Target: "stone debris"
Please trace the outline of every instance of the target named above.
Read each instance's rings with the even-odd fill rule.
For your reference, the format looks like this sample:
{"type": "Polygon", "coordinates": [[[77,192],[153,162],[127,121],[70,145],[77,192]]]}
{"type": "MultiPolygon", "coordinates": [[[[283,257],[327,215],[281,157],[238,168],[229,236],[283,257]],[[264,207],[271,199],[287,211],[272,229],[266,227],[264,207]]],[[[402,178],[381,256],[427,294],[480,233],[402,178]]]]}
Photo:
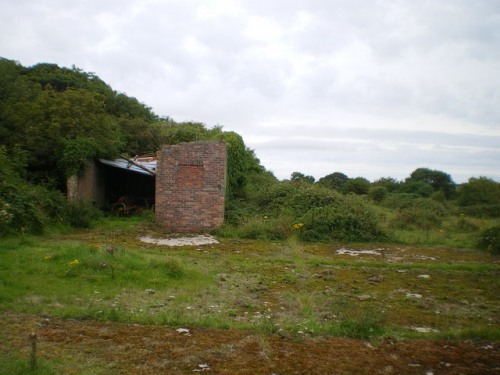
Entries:
{"type": "Polygon", "coordinates": [[[194,369],[193,372],[201,372],[208,371],[210,370],[210,366],[206,363],[202,363],[204,364],[198,364],[198,368],[194,369]]]}
{"type": "Polygon", "coordinates": [[[367,280],[371,282],[376,282],[378,283],[384,281],[384,277],[381,275],[373,275],[367,278],[367,280]]]}
{"type": "Polygon", "coordinates": [[[408,298],[413,298],[418,299],[422,298],[422,295],[421,294],[413,293],[407,293],[406,296],[408,298]]]}
{"type": "Polygon", "coordinates": [[[427,279],[431,277],[431,276],[426,274],[422,274],[417,276],[418,278],[422,278],[427,279]]]}
{"type": "Polygon", "coordinates": [[[438,332],[438,330],[428,327],[412,327],[413,330],[417,332],[422,333],[438,332]]]}
{"type": "Polygon", "coordinates": [[[190,330],[186,328],[180,328],[176,329],[176,332],[180,333],[178,334],[183,334],[185,336],[190,336],[191,334],[190,335],[190,330]]]}
{"type": "Polygon", "coordinates": [[[423,255],[419,255],[417,256],[416,257],[416,258],[424,260],[437,260],[438,258],[439,257],[427,256],[423,255]]]}
{"type": "Polygon", "coordinates": [[[372,299],[373,298],[369,295],[361,295],[357,296],[357,299],[360,301],[364,301],[372,299]]]}
{"type": "Polygon", "coordinates": [[[336,253],[339,255],[344,255],[346,254],[351,256],[368,255],[383,255],[383,249],[379,249],[361,250],[357,250],[344,248],[336,249],[336,253]]]}
{"type": "Polygon", "coordinates": [[[212,236],[208,235],[200,235],[198,236],[187,237],[171,238],[153,238],[150,236],[144,236],[139,238],[140,241],[146,243],[158,245],[169,246],[173,247],[180,246],[193,246],[213,244],[217,244],[220,242],[212,236]]]}

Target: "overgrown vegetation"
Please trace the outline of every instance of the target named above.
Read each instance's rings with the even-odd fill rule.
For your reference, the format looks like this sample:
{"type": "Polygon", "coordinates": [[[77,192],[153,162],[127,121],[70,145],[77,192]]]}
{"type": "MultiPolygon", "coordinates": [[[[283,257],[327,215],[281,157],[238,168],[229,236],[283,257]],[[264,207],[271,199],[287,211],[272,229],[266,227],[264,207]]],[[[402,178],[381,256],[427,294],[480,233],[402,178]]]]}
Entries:
{"type": "Polygon", "coordinates": [[[277,333],[285,337],[329,335],[368,339],[384,335],[416,335],[414,327],[430,327],[441,335],[456,335],[466,327],[472,338],[485,327],[489,327],[489,338],[495,329],[489,325],[495,317],[497,306],[496,291],[498,266],[492,262],[491,253],[443,248],[378,245],[353,245],[346,248],[358,256],[345,255],[346,245],[304,244],[294,240],[269,242],[227,240],[217,245],[171,248],[166,252],[161,246],[142,243],[137,239],[141,234],[162,235],[155,227],[134,218],[111,218],[98,228],[36,237],[10,238],[0,243],[0,303],[2,312],[10,311],[59,317],[109,321],[150,323],[176,326],[248,329],[264,334],[277,333]]]}
{"type": "Polygon", "coordinates": [[[334,172],[318,179],[300,172],[293,172],[289,180],[279,181],[261,165],[255,154],[237,133],[224,131],[221,126],[208,127],[201,123],[177,123],[168,117],[162,118],[136,99],[114,91],[94,73],[87,73],[75,67],[68,69],[45,63],[26,68],[8,59],[0,59],[0,72],[2,83],[0,91],[0,167],[0,235],[23,233],[40,233],[50,226],[65,224],[77,227],[89,227],[101,215],[86,202],[66,204],[64,200],[66,177],[80,173],[94,158],[153,153],[163,145],[202,140],[219,140],[227,143],[228,157],[226,200],[226,225],[217,232],[225,236],[254,239],[282,240],[292,237],[305,241],[388,241],[449,243],[451,233],[462,231],[460,240],[465,247],[478,242],[481,231],[487,230],[491,218],[492,226],[500,215],[500,184],[485,177],[473,178],[458,187],[447,173],[419,167],[402,182],[386,176],[372,183],[362,177],[351,178],[341,172],[334,172]]]}
{"type": "MultiPolygon", "coordinates": [[[[500,184],[486,177],[474,177],[458,186],[447,173],[418,167],[402,182],[386,176],[373,182],[336,171],[319,179],[294,171],[289,180],[279,181],[267,171],[238,134],[199,123],[180,123],[155,115],[147,106],[110,88],[94,74],[45,63],[26,68],[4,58],[0,61],[0,313],[39,314],[56,317],[232,329],[249,329],[261,335],[278,334],[283,338],[328,335],[367,339],[383,336],[419,337],[423,328],[430,337],[498,340],[498,255],[500,251],[500,184]],[[79,173],[93,158],[153,153],[163,145],[201,140],[225,141],[228,152],[228,171],[225,224],[215,233],[226,240],[218,245],[168,250],[139,242],[138,236],[147,233],[160,236],[149,212],[128,219],[108,216],[86,201],[66,203],[65,178],[79,173]]],[[[4,373],[21,373],[29,370],[17,355],[1,356],[4,373]]],[[[36,373],[55,373],[66,364],[47,365],[42,361],[36,373]]]]}

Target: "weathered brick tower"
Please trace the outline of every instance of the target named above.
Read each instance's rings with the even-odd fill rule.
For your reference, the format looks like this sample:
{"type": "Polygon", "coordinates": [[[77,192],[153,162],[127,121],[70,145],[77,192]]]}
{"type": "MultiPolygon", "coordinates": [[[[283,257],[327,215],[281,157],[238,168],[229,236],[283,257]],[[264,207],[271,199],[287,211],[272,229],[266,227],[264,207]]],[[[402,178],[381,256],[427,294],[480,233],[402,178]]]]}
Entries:
{"type": "Polygon", "coordinates": [[[203,141],[163,146],[158,156],[156,181],[155,214],[156,221],[162,224],[169,230],[174,232],[197,233],[211,230],[221,225],[224,218],[224,204],[226,180],[226,146],[223,142],[215,141],[203,141]]]}

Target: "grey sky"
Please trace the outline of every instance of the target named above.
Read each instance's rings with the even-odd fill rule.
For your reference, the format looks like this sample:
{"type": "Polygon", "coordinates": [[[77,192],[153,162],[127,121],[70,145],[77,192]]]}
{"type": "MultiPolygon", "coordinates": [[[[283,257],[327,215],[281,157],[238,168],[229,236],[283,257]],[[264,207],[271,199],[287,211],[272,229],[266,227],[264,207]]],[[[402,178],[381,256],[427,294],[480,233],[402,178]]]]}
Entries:
{"type": "Polygon", "coordinates": [[[418,167],[444,170],[458,182],[482,175],[500,180],[500,0],[442,0],[436,1],[390,0],[204,0],[82,0],[78,2],[62,0],[0,0],[0,56],[18,61],[25,66],[47,62],[94,72],[116,90],[127,94],[152,107],[156,113],[180,121],[190,120],[203,122],[209,126],[219,124],[242,135],[247,145],[255,150],[262,163],[280,178],[288,178],[294,170],[320,178],[338,170],[352,177],[362,176],[371,180],[389,176],[402,180],[418,167]]]}

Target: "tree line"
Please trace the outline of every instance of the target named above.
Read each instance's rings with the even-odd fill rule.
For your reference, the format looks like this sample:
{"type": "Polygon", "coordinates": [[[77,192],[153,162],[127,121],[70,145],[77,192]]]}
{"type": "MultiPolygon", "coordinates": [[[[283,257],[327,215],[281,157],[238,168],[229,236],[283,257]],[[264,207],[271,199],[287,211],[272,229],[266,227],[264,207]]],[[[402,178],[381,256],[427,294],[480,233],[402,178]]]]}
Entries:
{"type": "Polygon", "coordinates": [[[448,173],[423,167],[415,169],[403,182],[390,177],[383,177],[371,182],[365,178],[361,177],[350,178],[342,172],[334,172],[317,180],[312,176],[297,172],[291,174],[290,180],[297,183],[314,184],[338,191],[344,194],[366,195],[373,201],[377,203],[382,201],[389,194],[405,194],[416,197],[429,198],[442,202],[449,201],[455,203],[466,211],[477,216],[496,217],[500,215],[500,184],[490,178],[482,176],[469,178],[468,182],[461,184],[456,184],[448,173]]]}

